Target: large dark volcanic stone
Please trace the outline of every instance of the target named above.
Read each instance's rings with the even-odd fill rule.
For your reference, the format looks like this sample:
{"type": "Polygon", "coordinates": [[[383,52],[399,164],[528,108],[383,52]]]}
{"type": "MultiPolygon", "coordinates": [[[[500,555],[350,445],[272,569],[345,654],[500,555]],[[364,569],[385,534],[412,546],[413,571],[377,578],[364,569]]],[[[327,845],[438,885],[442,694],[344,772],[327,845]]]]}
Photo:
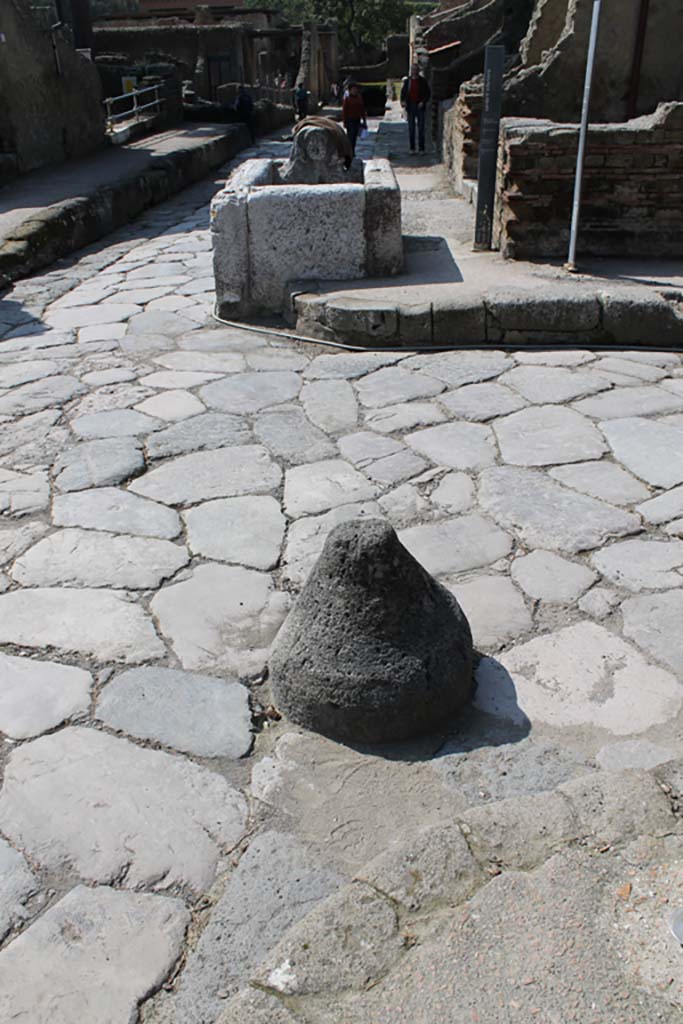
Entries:
{"type": "Polygon", "coordinates": [[[473,663],[471,630],[457,600],[427,573],[400,543],[392,526],[376,518],[343,522],[330,533],[321,555],[274,644],[270,661],[270,671],[276,705],[293,721],[309,729],[346,741],[372,743],[406,738],[439,728],[471,696],[473,663]]]}

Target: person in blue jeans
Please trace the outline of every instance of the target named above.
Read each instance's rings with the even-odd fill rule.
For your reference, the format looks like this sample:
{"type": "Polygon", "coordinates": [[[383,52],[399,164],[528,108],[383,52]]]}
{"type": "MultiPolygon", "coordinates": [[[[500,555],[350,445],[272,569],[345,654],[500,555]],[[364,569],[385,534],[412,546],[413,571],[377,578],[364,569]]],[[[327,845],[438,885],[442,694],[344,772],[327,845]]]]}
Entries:
{"type": "Polygon", "coordinates": [[[409,76],[404,78],[401,93],[401,105],[406,110],[409,130],[410,151],[414,154],[416,146],[416,133],[418,137],[419,151],[425,152],[425,137],[426,109],[431,96],[431,89],[425,77],[421,74],[417,65],[413,65],[409,76]]]}

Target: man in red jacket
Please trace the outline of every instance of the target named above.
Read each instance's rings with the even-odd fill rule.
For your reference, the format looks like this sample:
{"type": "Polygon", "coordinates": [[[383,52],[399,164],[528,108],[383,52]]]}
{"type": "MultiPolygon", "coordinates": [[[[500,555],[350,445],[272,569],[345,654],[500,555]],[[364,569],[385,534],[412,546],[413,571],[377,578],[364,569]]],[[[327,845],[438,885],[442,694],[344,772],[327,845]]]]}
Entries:
{"type": "Polygon", "coordinates": [[[404,78],[401,93],[401,104],[407,113],[411,154],[415,152],[416,130],[417,124],[420,153],[425,151],[425,134],[426,108],[431,96],[431,92],[428,82],[420,72],[418,65],[413,65],[409,77],[404,78]]]}
{"type": "Polygon", "coordinates": [[[363,98],[357,83],[349,83],[348,95],[343,99],[342,117],[343,123],[349,138],[354,155],[355,155],[356,142],[362,126],[367,128],[367,116],[363,98]]]}

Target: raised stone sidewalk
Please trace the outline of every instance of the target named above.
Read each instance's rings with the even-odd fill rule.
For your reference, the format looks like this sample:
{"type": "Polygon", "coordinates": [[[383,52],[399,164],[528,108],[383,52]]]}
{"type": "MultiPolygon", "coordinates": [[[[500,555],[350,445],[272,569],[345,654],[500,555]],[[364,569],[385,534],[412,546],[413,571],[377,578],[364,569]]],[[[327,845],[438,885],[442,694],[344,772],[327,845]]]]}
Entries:
{"type": "MultiPolygon", "coordinates": [[[[397,1024],[683,1022],[681,950],[668,925],[683,903],[683,360],[655,344],[639,351],[495,347],[426,354],[387,344],[383,352],[341,352],[214,323],[207,186],[199,184],[88,252],[14,285],[0,303],[0,1019],[44,1024],[397,1024]],[[479,656],[475,700],[462,716],[420,741],[372,749],[348,747],[296,728],[277,714],[265,670],[270,645],[333,524],[360,515],[386,518],[415,557],[454,592],[470,620],[479,656]]],[[[272,142],[257,155],[280,155],[272,142]]]]}

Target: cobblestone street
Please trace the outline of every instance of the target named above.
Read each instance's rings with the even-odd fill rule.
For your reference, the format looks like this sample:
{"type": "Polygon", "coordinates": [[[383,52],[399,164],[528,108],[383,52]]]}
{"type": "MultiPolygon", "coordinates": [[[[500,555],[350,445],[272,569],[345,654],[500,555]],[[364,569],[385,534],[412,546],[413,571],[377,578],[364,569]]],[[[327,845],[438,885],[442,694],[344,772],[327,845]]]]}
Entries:
{"type": "MultiPolygon", "coordinates": [[[[683,359],[674,351],[636,350],[347,351],[216,323],[208,203],[218,185],[204,181],[89,250],[15,285],[0,301],[0,946],[0,1020],[48,1024],[400,1024],[680,1022],[683,1018],[680,947],[666,932],[666,915],[683,902],[683,728],[683,359]],[[358,516],[387,518],[409,551],[456,595],[471,623],[479,660],[474,705],[442,734],[380,750],[353,749],[293,727],[272,707],[265,665],[272,642],[332,526],[358,516]]],[[[283,155],[288,143],[267,140],[256,155],[283,155]]]]}

